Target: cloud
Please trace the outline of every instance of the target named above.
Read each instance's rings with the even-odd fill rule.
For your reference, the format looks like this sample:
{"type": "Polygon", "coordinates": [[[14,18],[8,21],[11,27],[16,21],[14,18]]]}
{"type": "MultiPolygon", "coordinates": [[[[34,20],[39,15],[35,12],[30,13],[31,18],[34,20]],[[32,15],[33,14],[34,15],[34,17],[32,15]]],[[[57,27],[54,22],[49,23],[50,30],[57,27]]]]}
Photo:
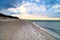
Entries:
{"type": "MultiPolygon", "coordinates": [[[[12,16],[16,16],[22,19],[25,19],[34,18],[32,19],[37,18],[45,18],[47,16],[42,15],[45,13],[46,9],[44,5],[37,6],[35,3],[31,3],[27,2],[26,4],[23,4],[19,7],[15,8],[16,11],[20,11],[21,13],[22,14],[18,14],[14,15],[16,14],[12,15],[12,16]]],[[[13,11],[12,9],[11,11],[13,11]]]]}
{"type": "Polygon", "coordinates": [[[16,16],[21,19],[31,19],[42,18],[48,18],[46,16],[40,15],[39,16],[34,14],[33,15],[26,13],[24,14],[19,14],[13,15],[11,16],[16,16]]]}
{"type": "Polygon", "coordinates": [[[25,2],[27,3],[24,3],[21,5],[14,8],[9,8],[5,10],[4,9],[4,13],[5,13],[9,14],[10,12],[10,14],[13,13],[13,14],[11,15],[16,16],[22,19],[35,18],[43,18],[44,17],[45,19],[46,15],[45,17],[44,14],[46,10],[45,6],[43,5],[37,6],[37,4],[35,3],[25,2]],[[21,14],[18,14],[19,13],[21,14]]]}
{"type": "MultiPolygon", "coordinates": [[[[13,8],[10,8],[2,10],[1,12],[8,15],[18,16],[18,17],[23,19],[28,18],[42,18],[49,17],[47,18],[51,17],[55,17],[56,16],[56,18],[58,16],[59,18],[58,13],[55,12],[56,10],[55,6],[54,8],[55,5],[54,5],[50,8],[47,10],[45,5],[44,4],[40,4],[38,7],[37,2],[32,2],[34,3],[27,1],[22,1],[22,4],[20,6],[19,2],[17,6],[15,5],[17,7],[13,8]],[[55,15],[57,14],[57,16],[55,15]]],[[[37,1],[41,1],[39,0],[34,0],[37,1]]],[[[60,10],[57,10],[57,11],[60,11],[60,10]]],[[[31,1],[32,1],[33,0],[31,0],[31,1]]],[[[49,8],[49,5],[48,6],[49,8]]]]}
{"type": "Polygon", "coordinates": [[[55,5],[51,7],[55,9],[55,12],[60,12],[60,5],[59,4],[55,4],[55,5]]]}
{"type": "Polygon", "coordinates": [[[60,8],[59,10],[60,6],[59,4],[56,4],[54,5],[50,8],[48,9],[45,15],[49,17],[50,18],[60,18],[60,8]]]}

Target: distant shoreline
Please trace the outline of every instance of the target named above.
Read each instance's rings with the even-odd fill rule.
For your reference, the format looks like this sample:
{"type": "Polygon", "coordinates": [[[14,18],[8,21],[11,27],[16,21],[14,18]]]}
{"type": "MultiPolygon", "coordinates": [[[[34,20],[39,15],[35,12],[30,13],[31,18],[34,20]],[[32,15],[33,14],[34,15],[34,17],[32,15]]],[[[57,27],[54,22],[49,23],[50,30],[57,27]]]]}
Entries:
{"type": "Polygon", "coordinates": [[[8,16],[10,15],[5,15],[1,13],[0,14],[0,18],[5,18],[3,19],[8,18],[19,19],[18,17],[8,16]]]}
{"type": "Polygon", "coordinates": [[[60,22],[60,20],[29,20],[27,21],[36,22],[60,22]]]}

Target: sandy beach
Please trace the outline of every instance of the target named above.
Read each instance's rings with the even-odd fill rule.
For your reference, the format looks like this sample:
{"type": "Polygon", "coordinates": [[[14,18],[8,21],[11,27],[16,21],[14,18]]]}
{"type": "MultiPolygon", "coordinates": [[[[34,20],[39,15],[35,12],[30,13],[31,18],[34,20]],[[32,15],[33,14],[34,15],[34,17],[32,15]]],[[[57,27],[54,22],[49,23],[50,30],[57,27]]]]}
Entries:
{"type": "Polygon", "coordinates": [[[40,29],[40,28],[33,24],[27,21],[19,19],[1,19],[0,22],[0,40],[58,40],[58,39],[46,32],[40,29]]]}

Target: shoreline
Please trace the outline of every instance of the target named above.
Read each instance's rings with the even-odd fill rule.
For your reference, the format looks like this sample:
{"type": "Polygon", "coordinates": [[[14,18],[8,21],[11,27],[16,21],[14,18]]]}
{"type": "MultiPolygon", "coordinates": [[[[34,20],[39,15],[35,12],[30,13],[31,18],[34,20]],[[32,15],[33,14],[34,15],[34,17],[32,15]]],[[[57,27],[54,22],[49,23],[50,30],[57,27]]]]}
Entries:
{"type": "MultiPolygon", "coordinates": [[[[15,33],[16,32],[17,33],[16,31],[21,31],[21,32],[18,32],[19,33],[19,35],[15,34],[15,35],[20,36],[23,39],[23,37],[26,39],[29,37],[29,38],[32,37],[32,39],[35,39],[36,40],[36,37],[37,39],[41,38],[41,40],[44,39],[44,40],[48,40],[49,39],[49,40],[57,40],[58,38],[57,38],[42,29],[42,28],[37,25],[36,25],[30,22],[25,20],[21,20],[21,19],[2,19],[2,20],[0,20],[1,25],[0,26],[3,26],[1,27],[2,29],[0,31],[4,32],[4,31],[6,31],[5,33],[8,33],[8,35],[7,36],[9,36],[9,33],[8,32],[10,32],[10,34],[12,38],[12,33],[14,35],[13,33],[15,33]],[[26,38],[24,36],[26,36],[27,35],[27,37],[26,38]],[[6,31],[6,30],[9,30],[9,31],[6,31]],[[27,34],[25,35],[25,33],[27,34]],[[32,34],[33,34],[33,37],[32,34]],[[7,27],[7,26],[9,26],[7,27]],[[15,30],[17,30],[15,31],[15,30]],[[23,35],[21,36],[21,35],[23,35]],[[36,35],[34,36],[34,35],[36,35]],[[22,37],[23,36],[23,37],[22,37]],[[34,37],[35,37],[35,38],[34,37]]],[[[19,39],[20,40],[20,38],[19,39]]],[[[30,40],[30,39],[29,40],[30,40]]]]}
{"type": "Polygon", "coordinates": [[[44,31],[57,38],[60,39],[60,36],[56,33],[47,29],[40,27],[40,26],[33,22],[33,24],[37,26],[39,28],[44,31]]]}

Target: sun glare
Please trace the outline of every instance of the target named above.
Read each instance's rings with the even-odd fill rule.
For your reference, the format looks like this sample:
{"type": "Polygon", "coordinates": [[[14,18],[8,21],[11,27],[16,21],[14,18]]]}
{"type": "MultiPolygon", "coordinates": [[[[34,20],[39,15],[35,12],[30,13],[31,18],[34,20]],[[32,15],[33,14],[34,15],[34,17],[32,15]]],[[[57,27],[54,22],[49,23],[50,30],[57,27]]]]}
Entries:
{"type": "Polygon", "coordinates": [[[26,8],[22,6],[20,8],[19,6],[19,10],[21,13],[25,13],[26,12],[26,8]]]}

